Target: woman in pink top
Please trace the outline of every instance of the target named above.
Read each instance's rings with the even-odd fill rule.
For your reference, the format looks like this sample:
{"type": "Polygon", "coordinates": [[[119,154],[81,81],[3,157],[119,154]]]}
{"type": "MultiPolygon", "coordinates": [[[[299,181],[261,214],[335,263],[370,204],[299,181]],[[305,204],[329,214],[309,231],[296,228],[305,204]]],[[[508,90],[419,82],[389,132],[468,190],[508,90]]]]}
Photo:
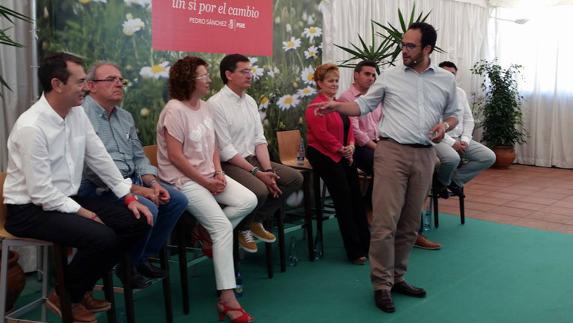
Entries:
{"type": "Polygon", "coordinates": [[[215,136],[210,108],[201,98],[208,93],[211,81],[207,69],[208,64],[201,58],[188,56],[179,60],[171,67],[169,75],[169,92],[172,99],[166,105],[160,115],[157,127],[158,157],[159,175],[161,179],[176,186],[188,199],[188,210],[209,233],[213,242],[213,258],[217,289],[221,292],[217,306],[220,318],[227,316],[234,322],[243,323],[255,321],[253,317],[243,310],[235,297],[233,290],[236,286],[233,258],[233,228],[257,206],[257,199],[254,193],[224,174],[220,164],[219,153],[215,147],[215,136]]]}
{"type": "Polygon", "coordinates": [[[310,104],[305,113],[307,125],[307,156],[314,169],[324,181],[333,200],[339,227],[348,259],[353,263],[361,265],[365,264],[369,249],[370,235],[365,210],[359,188],[357,170],[353,162],[354,142],[353,132],[348,117],[337,113],[317,115],[312,106],[319,102],[334,100],[338,87],[339,74],[337,65],[332,64],[324,64],[317,67],[313,77],[320,92],[310,104]]]}

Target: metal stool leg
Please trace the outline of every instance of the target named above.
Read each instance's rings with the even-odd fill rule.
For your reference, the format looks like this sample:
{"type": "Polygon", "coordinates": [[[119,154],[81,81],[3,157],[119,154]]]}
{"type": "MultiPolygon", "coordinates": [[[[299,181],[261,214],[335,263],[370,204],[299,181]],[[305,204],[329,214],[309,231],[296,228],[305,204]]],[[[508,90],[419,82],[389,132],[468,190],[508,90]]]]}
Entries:
{"type": "Polygon", "coordinates": [[[166,322],[170,323],[173,322],[173,313],[171,293],[170,282],[170,277],[168,259],[168,255],[166,247],[161,249],[160,254],[161,269],[167,274],[162,280],[162,284],[164,297],[165,308],[166,314],[166,322]]]}
{"type": "Polygon", "coordinates": [[[133,294],[133,290],[131,286],[132,276],[132,269],[131,258],[130,260],[131,255],[125,252],[123,259],[123,273],[122,273],[125,282],[123,286],[124,293],[125,307],[127,322],[130,323],[135,323],[134,303],[133,294]]]}
{"type": "Polygon", "coordinates": [[[73,320],[71,308],[71,303],[69,294],[66,289],[65,284],[65,273],[67,262],[66,248],[59,244],[54,244],[54,260],[56,280],[56,291],[58,295],[60,304],[60,309],[62,317],[62,321],[65,323],[72,323],[73,320]]]}
{"type": "Polygon", "coordinates": [[[312,216],[312,202],[311,198],[312,182],[313,179],[312,172],[308,171],[303,172],[304,179],[304,183],[303,188],[304,192],[303,197],[304,195],[305,225],[309,260],[313,262],[315,258],[314,251],[314,245],[313,247],[314,240],[312,216]]]}
{"type": "Polygon", "coordinates": [[[280,264],[280,268],[281,272],[286,272],[286,255],[285,242],[284,225],[285,209],[284,205],[276,212],[278,213],[277,224],[278,238],[279,248],[280,264]]]}
{"type": "Polygon", "coordinates": [[[117,311],[116,310],[115,297],[113,289],[113,282],[112,271],[108,271],[103,278],[103,287],[105,298],[111,305],[109,309],[106,314],[108,323],[116,323],[116,315],[117,311]]]}
{"type": "Polygon", "coordinates": [[[185,245],[185,231],[181,228],[177,228],[176,235],[177,233],[179,265],[181,284],[183,312],[187,315],[190,311],[189,296],[188,267],[187,266],[187,253],[185,245]]]}

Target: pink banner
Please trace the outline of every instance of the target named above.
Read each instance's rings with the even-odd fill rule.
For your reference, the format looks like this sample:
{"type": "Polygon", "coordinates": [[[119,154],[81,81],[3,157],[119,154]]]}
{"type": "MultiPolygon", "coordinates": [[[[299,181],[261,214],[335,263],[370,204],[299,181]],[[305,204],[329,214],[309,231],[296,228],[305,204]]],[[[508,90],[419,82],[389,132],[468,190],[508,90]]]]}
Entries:
{"type": "Polygon", "coordinates": [[[260,56],[272,56],[272,50],[273,4],[271,0],[152,0],[152,47],[156,50],[165,50],[216,53],[237,53],[260,56]]]}

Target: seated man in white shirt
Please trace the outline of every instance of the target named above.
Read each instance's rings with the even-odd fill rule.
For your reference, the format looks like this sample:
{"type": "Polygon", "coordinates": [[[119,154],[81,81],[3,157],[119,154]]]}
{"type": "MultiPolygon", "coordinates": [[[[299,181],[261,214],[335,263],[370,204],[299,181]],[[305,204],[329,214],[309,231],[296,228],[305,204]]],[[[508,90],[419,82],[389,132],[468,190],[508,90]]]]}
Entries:
{"type": "MultiPolygon", "coordinates": [[[[117,263],[121,255],[146,236],[152,224],[152,215],[130,192],[131,183],[126,182],[95,132],[81,106],[86,86],[82,60],[69,54],[57,53],[46,58],[37,72],[44,92],[41,98],[18,118],[10,134],[7,145],[9,158],[4,190],[4,202],[7,207],[6,231],[16,236],[55,242],[78,250],[66,269],[66,285],[72,304],[73,322],[97,322],[93,312],[109,310],[109,302],[93,299],[91,292],[96,282],[117,263]],[[123,197],[124,206],[104,202],[99,199],[77,197],[85,161],[118,197],[123,197]]],[[[47,306],[57,314],[61,315],[59,296],[52,292],[47,301],[47,306]]]]}
{"type": "Polygon", "coordinates": [[[303,176],[296,170],[277,163],[271,162],[257,105],[254,99],[246,93],[252,82],[251,64],[248,58],[239,54],[232,54],[224,57],[220,64],[220,74],[225,86],[207,101],[213,112],[213,119],[223,170],[226,174],[253,192],[257,197],[258,203],[253,213],[245,218],[238,227],[240,234],[238,239],[240,247],[244,250],[251,253],[257,252],[257,246],[252,236],[266,242],[274,242],[277,238],[263,227],[262,222],[272,217],[291,193],[300,189],[303,182],[303,176]]]}
{"type": "MultiPolygon", "coordinates": [[[[489,168],[495,161],[495,154],[487,147],[476,141],[472,140],[472,135],[474,127],[474,119],[468,101],[466,94],[460,87],[457,87],[458,102],[462,108],[461,113],[458,117],[459,123],[455,128],[445,135],[444,139],[440,143],[435,146],[437,154],[440,160],[440,165],[438,171],[438,181],[442,188],[440,191],[440,196],[446,198],[449,196],[447,189],[456,196],[462,194],[461,188],[472,179],[485,169],[489,168]],[[465,162],[460,166],[462,160],[465,162]]],[[[453,62],[445,61],[438,65],[456,76],[457,68],[453,62]]]]}

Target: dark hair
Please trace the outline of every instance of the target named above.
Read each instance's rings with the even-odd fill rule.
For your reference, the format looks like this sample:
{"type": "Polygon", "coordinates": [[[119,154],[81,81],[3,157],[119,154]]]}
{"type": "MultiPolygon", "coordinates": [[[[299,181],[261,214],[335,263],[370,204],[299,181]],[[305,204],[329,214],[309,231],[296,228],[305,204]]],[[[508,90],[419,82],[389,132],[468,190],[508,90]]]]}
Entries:
{"type": "Polygon", "coordinates": [[[221,60],[220,65],[220,76],[224,84],[227,84],[228,80],[225,74],[226,71],[234,72],[236,68],[238,62],[250,62],[250,61],[246,56],[239,54],[231,54],[226,56],[221,60]]]}
{"type": "Polygon", "coordinates": [[[170,97],[179,100],[188,100],[195,89],[196,70],[200,66],[208,66],[207,62],[201,58],[193,56],[187,56],[181,59],[180,59],[170,68],[168,84],[170,97]]]}
{"type": "Polygon", "coordinates": [[[82,59],[74,55],[62,52],[58,52],[49,55],[44,58],[41,65],[38,70],[38,77],[44,92],[48,93],[52,90],[51,79],[56,78],[66,84],[70,74],[67,66],[67,62],[71,62],[83,66],[84,62],[82,59]]]}
{"type": "Polygon", "coordinates": [[[457,67],[453,62],[449,61],[444,61],[442,62],[438,65],[438,66],[442,68],[445,67],[454,68],[457,73],[458,68],[457,67]]]}
{"type": "Polygon", "coordinates": [[[434,49],[436,44],[437,36],[436,31],[433,26],[427,23],[421,22],[416,22],[409,26],[408,30],[416,29],[420,30],[422,35],[421,42],[422,49],[427,46],[431,46],[431,53],[434,49]]]}
{"type": "Polygon", "coordinates": [[[317,67],[314,73],[313,77],[317,88],[320,89],[320,86],[318,85],[318,81],[323,81],[326,76],[326,74],[332,71],[336,72],[337,74],[339,73],[339,69],[337,65],[330,63],[326,63],[317,67]]]}
{"type": "Polygon", "coordinates": [[[379,73],[379,71],[378,66],[376,62],[371,60],[363,60],[356,65],[354,69],[354,72],[357,73],[361,72],[361,71],[364,66],[367,66],[375,68],[376,72],[379,73]]]}

